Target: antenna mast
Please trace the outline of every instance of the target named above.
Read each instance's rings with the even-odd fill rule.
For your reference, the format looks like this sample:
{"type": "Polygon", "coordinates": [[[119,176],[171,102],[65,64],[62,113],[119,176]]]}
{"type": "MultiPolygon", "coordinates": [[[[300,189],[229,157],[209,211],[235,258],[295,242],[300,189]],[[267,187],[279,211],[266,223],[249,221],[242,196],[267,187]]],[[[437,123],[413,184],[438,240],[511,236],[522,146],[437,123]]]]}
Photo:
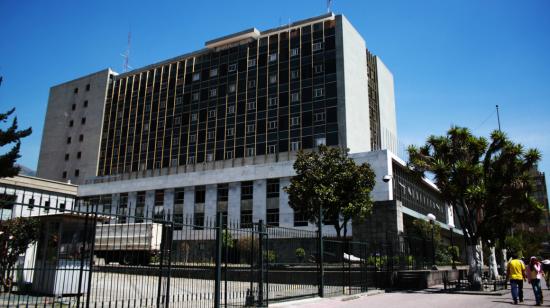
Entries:
{"type": "Polygon", "coordinates": [[[129,65],[129,61],[131,42],[131,33],[129,30],[128,34],[127,43],[127,49],[124,54],[122,54],[120,55],[124,58],[123,65],[123,72],[127,72],[132,67],[129,65]]]}
{"type": "Polygon", "coordinates": [[[499,114],[499,105],[496,105],[497,120],[498,122],[498,130],[501,131],[500,117],[499,114]]]}
{"type": "Polygon", "coordinates": [[[331,6],[332,8],[332,2],[334,1],[330,0],[327,0],[327,13],[331,13],[332,11],[331,6]]]}

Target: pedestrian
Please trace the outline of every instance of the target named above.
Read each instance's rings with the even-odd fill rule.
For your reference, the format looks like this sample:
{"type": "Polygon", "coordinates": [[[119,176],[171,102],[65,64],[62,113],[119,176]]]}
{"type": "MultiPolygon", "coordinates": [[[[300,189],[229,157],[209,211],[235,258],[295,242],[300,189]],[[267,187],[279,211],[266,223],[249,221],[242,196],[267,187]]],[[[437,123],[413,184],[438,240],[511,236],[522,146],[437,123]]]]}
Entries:
{"type": "Polygon", "coordinates": [[[507,270],[506,275],[507,273],[507,279],[510,281],[512,298],[515,305],[517,304],[519,298],[519,302],[523,302],[523,282],[526,278],[525,273],[525,265],[518,257],[516,253],[512,253],[512,260],[508,263],[507,270]]]}
{"type": "Polygon", "coordinates": [[[548,259],[546,259],[541,262],[543,268],[546,285],[548,290],[550,290],[550,260],[548,259]]]}
{"type": "Polygon", "coordinates": [[[536,301],[536,305],[539,306],[543,303],[543,296],[541,288],[540,281],[544,275],[541,264],[535,256],[532,256],[529,261],[529,265],[526,270],[526,275],[530,284],[532,286],[536,301]]]}

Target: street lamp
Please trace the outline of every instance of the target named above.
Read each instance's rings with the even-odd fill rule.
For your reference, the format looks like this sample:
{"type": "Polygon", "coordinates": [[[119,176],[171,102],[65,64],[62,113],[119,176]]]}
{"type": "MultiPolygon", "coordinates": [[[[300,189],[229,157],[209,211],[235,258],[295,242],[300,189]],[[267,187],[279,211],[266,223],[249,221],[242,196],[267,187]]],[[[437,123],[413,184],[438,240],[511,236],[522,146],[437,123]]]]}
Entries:
{"type": "Polygon", "coordinates": [[[435,260],[435,250],[434,231],[434,226],[436,218],[434,214],[430,213],[427,216],[432,228],[432,235],[431,233],[432,241],[432,270],[437,270],[437,268],[435,260]]]}
{"type": "Polygon", "coordinates": [[[455,262],[455,257],[454,255],[456,251],[454,246],[453,235],[453,230],[455,227],[454,223],[453,222],[449,222],[448,227],[449,225],[450,233],[451,251],[452,269],[454,270],[456,269],[455,262]]]}

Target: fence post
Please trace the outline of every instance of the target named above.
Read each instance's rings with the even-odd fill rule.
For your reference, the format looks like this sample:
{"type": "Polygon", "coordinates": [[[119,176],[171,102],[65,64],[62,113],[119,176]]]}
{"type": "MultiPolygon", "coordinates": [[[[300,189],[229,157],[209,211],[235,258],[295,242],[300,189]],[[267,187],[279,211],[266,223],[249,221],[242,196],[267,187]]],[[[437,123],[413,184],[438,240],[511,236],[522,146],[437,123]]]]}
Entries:
{"type": "MultiPolygon", "coordinates": [[[[156,303],[158,308],[162,307],[161,306],[161,302],[162,303],[165,301],[161,301],[162,293],[162,289],[163,269],[164,253],[166,237],[166,229],[163,221],[161,227],[161,239],[160,248],[159,265],[159,269],[157,291],[157,301],[156,303]]],[[[155,227],[153,223],[153,228],[155,227]]]]}
{"type": "Polygon", "coordinates": [[[94,211],[94,206],[92,203],[92,208],[93,218],[91,228],[92,228],[91,237],[90,257],[89,264],[89,270],[87,288],[86,304],[85,307],[89,307],[90,305],[91,295],[92,281],[92,277],[94,261],[95,239],[96,234],[97,218],[97,204],[95,209],[94,211]]]}
{"type": "Polygon", "coordinates": [[[82,283],[84,268],[84,267],[86,244],[88,241],[88,232],[89,226],[88,228],[89,213],[86,213],[85,216],[84,232],[82,241],[82,245],[80,249],[80,262],[79,279],[78,286],[77,307],[80,307],[80,303],[82,294],[82,283]]]}
{"type": "Polygon", "coordinates": [[[322,225],[323,218],[323,214],[321,205],[319,205],[319,209],[318,230],[318,249],[319,275],[319,289],[318,291],[319,297],[324,297],[324,257],[323,234],[323,223],[322,225]]]}
{"type": "MultiPolygon", "coordinates": [[[[170,291],[171,269],[172,256],[173,234],[173,221],[169,221],[169,226],[167,240],[168,247],[167,250],[168,257],[167,272],[166,291],[165,298],[165,308],[169,308],[170,298],[170,291]]],[[[166,249],[166,243],[164,248],[166,249]]]]}
{"type": "Polygon", "coordinates": [[[264,225],[263,220],[259,220],[258,228],[259,234],[259,267],[260,269],[259,274],[258,297],[258,305],[263,308],[263,291],[264,285],[263,287],[264,277],[264,258],[267,257],[267,251],[265,257],[264,254],[263,248],[264,232],[264,225]]]}
{"type": "Polygon", "coordinates": [[[215,259],[216,263],[215,268],[215,291],[214,307],[219,308],[221,304],[221,264],[222,258],[221,254],[222,248],[222,213],[218,212],[216,216],[216,252],[215,259]]]}

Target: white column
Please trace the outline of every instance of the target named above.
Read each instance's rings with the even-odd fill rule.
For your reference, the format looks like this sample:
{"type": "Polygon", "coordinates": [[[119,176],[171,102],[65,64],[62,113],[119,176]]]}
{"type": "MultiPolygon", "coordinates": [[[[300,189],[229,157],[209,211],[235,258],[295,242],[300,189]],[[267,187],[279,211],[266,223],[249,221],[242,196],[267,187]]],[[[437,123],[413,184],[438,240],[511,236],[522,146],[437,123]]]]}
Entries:
{"type": "MultiPolygon", "coordinates": [[[[154,202],[155,195],[155,191],[153,190],[148,190],[150,191],[146,191],[145,200],[144,217],[148,218],[152,218],[153,214],[154,202]]],[[[143,220],[146,222],[147,222],[147,220],[143,220]]]]}
{"type": "Polygon", "coordinates": [[[253,181],[253,222],[257,222],[262,219],[265,224],[266,220],[266,185],[267,179],[261,179],[253,181]]]}
{"type": "Polygon", "coordinates": [[[228,184],[228,221],[231,225],[231,223],[235,223],[240,220],[241,196],[241,182],[233,182],[228,184]]]}
{"type": "Polygon", "coordinates": [[[130,216],[128,220],[129,223],[134,223],[135,210],[136,206],[137,196],[137,192],[133,191],[132,192],[128,192],[128,215],[130,216]]]}
{"type": "Polygon", "coordinates": [[[166,219],[172,220],[174,207],[174,190],[175,189],[171,188],[170,189],[166,189],[164,193],[164,210],[166,219]]]}
{"type": "Polygon", "coordinates": [[[216,215],[217,189],[217,185],[215,184],[211,184],[213,185],[206,185],[205,207],[204,210],[205,219],[214,222],[215,220],[216,215]]]}
{"type": "Polygon", "coordinates": [[[192,186],[190,187],[185,187],[184,198],[184,204],[183,211],[184,221],[186,221],[192,217],[194,213],[195,194],[194,187],[192,186]]]}
{"type": "Polygon", "coordinates": [[[285,187],[290,185],[290,178],[281,178],[280,181],[279,204],[279,222],[280,226],[285,227],[294,227],[294,212],[288,203],[288,194],[284,190],[285,187]]]}

